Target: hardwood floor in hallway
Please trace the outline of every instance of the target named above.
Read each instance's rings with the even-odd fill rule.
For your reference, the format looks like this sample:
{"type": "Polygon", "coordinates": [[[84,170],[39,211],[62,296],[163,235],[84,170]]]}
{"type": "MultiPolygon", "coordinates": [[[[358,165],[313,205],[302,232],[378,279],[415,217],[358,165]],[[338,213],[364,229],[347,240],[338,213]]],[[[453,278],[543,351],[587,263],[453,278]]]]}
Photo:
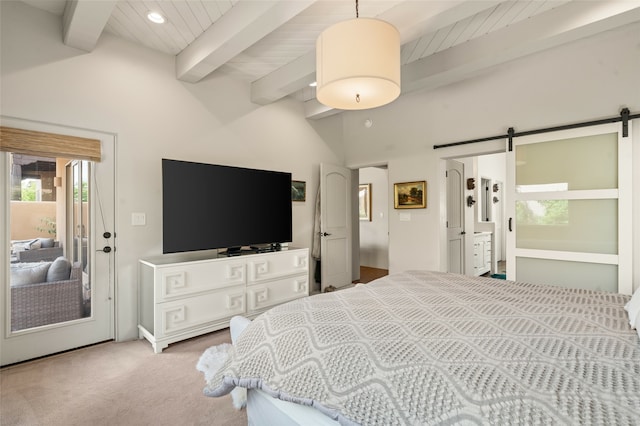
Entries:
{"type": "Polygon", "coordinates": [[[353,282],[356,283],[367,283],[372,281],[378,278],[388,275],[388,269],[382,269],[364,266],[360,266],[360,279],[353,282]]]}

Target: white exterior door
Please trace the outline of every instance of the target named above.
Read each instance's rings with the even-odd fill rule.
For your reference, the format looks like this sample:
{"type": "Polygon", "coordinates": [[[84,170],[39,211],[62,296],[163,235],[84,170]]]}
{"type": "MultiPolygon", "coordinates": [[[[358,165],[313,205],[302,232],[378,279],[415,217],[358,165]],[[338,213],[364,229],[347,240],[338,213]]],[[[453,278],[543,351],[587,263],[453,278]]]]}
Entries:
{"type": "Polygon", "coordinates": [[[461,274],[465,274],[464,261],[465,243],[464,214],[464,202],[463,198],[464,194],[463,186],[464,174],[464,164],[460,162],[452,160],[447,160],[446,182],[447,188],[447,226],[448,272],[461,274]]]}
{"type": "Polygon", "coordinates": [[[321,292],[330,285],[339,288],[351,283],[352,279],[352,249],[351,226],[352,222],[351,203],[351,171],[343,167],[327,164],[320,164],[321,216],[321,292]]]}
{"type": "MultiPolygon", "coordinates": [[[[115,218],[114,202],[115,198],[114,172],[115,168],[115,136],[110,134],[14,119],[2,118],[2,126],[100,140],[102,153],[100,162],[83,161],[85,174],[76,183],[75,207],[71,199],[71,210],[81,205],[83,219],[65,222],[64,215],[68,218],[72,215],[68,208],[58,220],[59,226],[79,223],[80,231],[71,239],[64,239],[64,256],[80,265],[82,281],[83,314],[81,318],[37,326],[16,329],[12,326],[11,311],[21,307],[12,305],[10,282],[10,262],[16,262],[10,254],[10,207],[9,186],[8,153],[0,153],[0,173],[2,177],[0,189],[2,216],[0,243],[0,260],[2,264],[0,303],[2,314],[0,318],[1,333],[0,360],[1,366],[112,339],[114,330],[115,234],[114,224],[115,218]]],[[[69,178],[60,176],[65,181],[69,178]]]]}
{"type": "Polygon", "coordinates": [[[513,150],[507,153],[507,278],[524,282],[545,283],[568,287],[601,290],[630,294],[632,290],[631,228],[632,190],[631,155],[632,136],[622,137],[621,123],[615,123],[515,138],[513,142],[513,150]]]}

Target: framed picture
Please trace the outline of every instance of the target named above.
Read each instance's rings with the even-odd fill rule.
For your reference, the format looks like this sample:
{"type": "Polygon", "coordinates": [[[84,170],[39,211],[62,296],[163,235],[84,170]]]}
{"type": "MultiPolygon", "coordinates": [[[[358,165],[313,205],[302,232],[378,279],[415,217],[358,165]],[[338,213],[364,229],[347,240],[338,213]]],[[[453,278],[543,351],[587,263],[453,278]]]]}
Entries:
{"type": "Polygon", "coordinates": [[[416,182],[394,183],[394,207],[397,209],[405,209],[426,208],[427,201],[426,200],[427,195],[426,188],[427,190],[426,181],[414,181],[416,182]]]}
{"type": "Polygon", "coordinates": [[[371,184],[359,184],[359,217],[361,221],[372,221],[371,212],[371,184]]]}
{"type": "Polygon", "coordinates": [[[298,181],[292,180],[291,189],[291,197],[292,201],[306,201],[306,182],[302,181],[298,181]]]}

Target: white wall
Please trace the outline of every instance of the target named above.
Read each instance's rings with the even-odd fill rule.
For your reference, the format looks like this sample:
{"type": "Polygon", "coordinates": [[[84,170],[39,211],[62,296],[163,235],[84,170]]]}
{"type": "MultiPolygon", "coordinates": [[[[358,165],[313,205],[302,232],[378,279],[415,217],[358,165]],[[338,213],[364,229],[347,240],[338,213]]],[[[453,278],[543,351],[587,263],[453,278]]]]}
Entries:
{"type": "Polygon", "coordinates": [[[70,126],[99,130],[117,134],[117,219],[117,336],[120,340],[137,338],[137,262],[140,257],[162,254],[161,229],[161,158],[168,158],[292,172],[293,179],[307,181],[307,201],[293,204],[293,246],[310,247],[313,227],[313,214],[320,162],[343,164],[340,116],[314,123],[305,120],[302,104],[289,98],[262,108],[249,102],[249,86],[217,73],[196,84],[176,81],[173,57],[142,48],[108,35],[102,35],[94,52],[88,53],[62,45],[61,18],[19,3],[2,1],[1,6],[1,111],[3,115],[70,126]],[[147,226],[131,226],[131,212],[146,212],[147,226]]]}
{"type": "Polygon", "coordinates": [[[388,269],[388,246],[389,238],[388,234],[389,230],[388,224],[389,196],[388,174],[386,168],[370,167],[359,169],[359,184],[371,184],[371,221],[359,221],[360,237],[360,265],[365,266],[383,269],[388,269]]]}
{"type": "MultiPolygon", "coordinates": [[[[311,246],[313,210],[320,162],[345,164],[353,168],[375,164],[388,164],[389,195],[395,182],[427,180],[427,209],[397,211],[389,199],[389,272],[411,269],[446,270],[444,222],[444,159],[505,150],[503,141],[436,150],[432,145],[505,133],[511,125],[518,131],[614,116],[625,105],[634,113],[640,112],[640,54],[640,22],[496,67],[477,77],[434,90],[406,94],[390,105],[372,110],[348,112],[316,121],[305,120],[301,104],[291,98],[263,107],[249,103],[249,86],[217,72],[196,85],[176,81],[173,58],[105,35],[91,54],[63,46],[60,18],[20,3],[1,1],[1,57],[0,108],[3,115],[117,133],[117,140],[117,302],[118,339],[137,338],[136,259],[161,253],[160,161],[161,157],[290,171],[295,179],[307,181],[307,202],[294,204],[294,245],[311,246]],[[131,227],[131,212],[146,212],[147,227],[131,227]],[[362,124],[369,117],[375,125],[366,129],[362,124]],[[399,212],[409,214],[409,221],[400,221],[399,212]]],[[[640,121],[634,120],[633,182],[640,186],[640,121]]],[[[634,224],[634,288],[640,287],[640,224],[634,224]]],[[[633,218],[640,218],[640,196],[635,196],[633,218]]]]}
{"type": "MultiPolygon", "coordinates": [[[[397,213],[389,215],[390,241],[390,273],[419,268],[446,270],[444,235],[444,167],[440,159],[504,151],[505,141],[499,141],[434,150],[432,145],[503,134],[512,126],[520,131],[616,116],[625,105],[634,113],[640,112],[640,53],[640,22],[511,62],[489,70],[481,76],[434,90],[403,95],[392,104],[372,110],[344,113],[344,138],[346,146],[346,165],[355,167],[365,164],[387,163],[389,168],[389,184],[411,180],[428,180],[428,205],[426,211],[412,210],[410,222],[401,222],[397,213]],[[361,124],[368,118],[376,124],[369,130],[361,124]]],[[[635,139],[633,155],[634,182],[640,186],[640,120],[634,120],[633,135],[635,139]]],[[[640,287],[640,225],[637,221],[634,230],[634,288],[640,287]]],[[[640,196],[635,196],[633,218],[640,218],[640,196]]]]}

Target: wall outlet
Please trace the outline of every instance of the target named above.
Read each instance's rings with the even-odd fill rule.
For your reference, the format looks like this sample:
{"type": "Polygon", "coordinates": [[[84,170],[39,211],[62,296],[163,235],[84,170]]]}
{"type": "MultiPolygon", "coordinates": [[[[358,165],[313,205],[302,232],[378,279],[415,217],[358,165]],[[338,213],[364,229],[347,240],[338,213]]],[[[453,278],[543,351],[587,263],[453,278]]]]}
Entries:
{"type": "Polygon", "coordinates": [[[131,218],[131,222],[133,226],[142,226],[146,225],[146,214],[144,213],[132,213],[131,218]]]}

